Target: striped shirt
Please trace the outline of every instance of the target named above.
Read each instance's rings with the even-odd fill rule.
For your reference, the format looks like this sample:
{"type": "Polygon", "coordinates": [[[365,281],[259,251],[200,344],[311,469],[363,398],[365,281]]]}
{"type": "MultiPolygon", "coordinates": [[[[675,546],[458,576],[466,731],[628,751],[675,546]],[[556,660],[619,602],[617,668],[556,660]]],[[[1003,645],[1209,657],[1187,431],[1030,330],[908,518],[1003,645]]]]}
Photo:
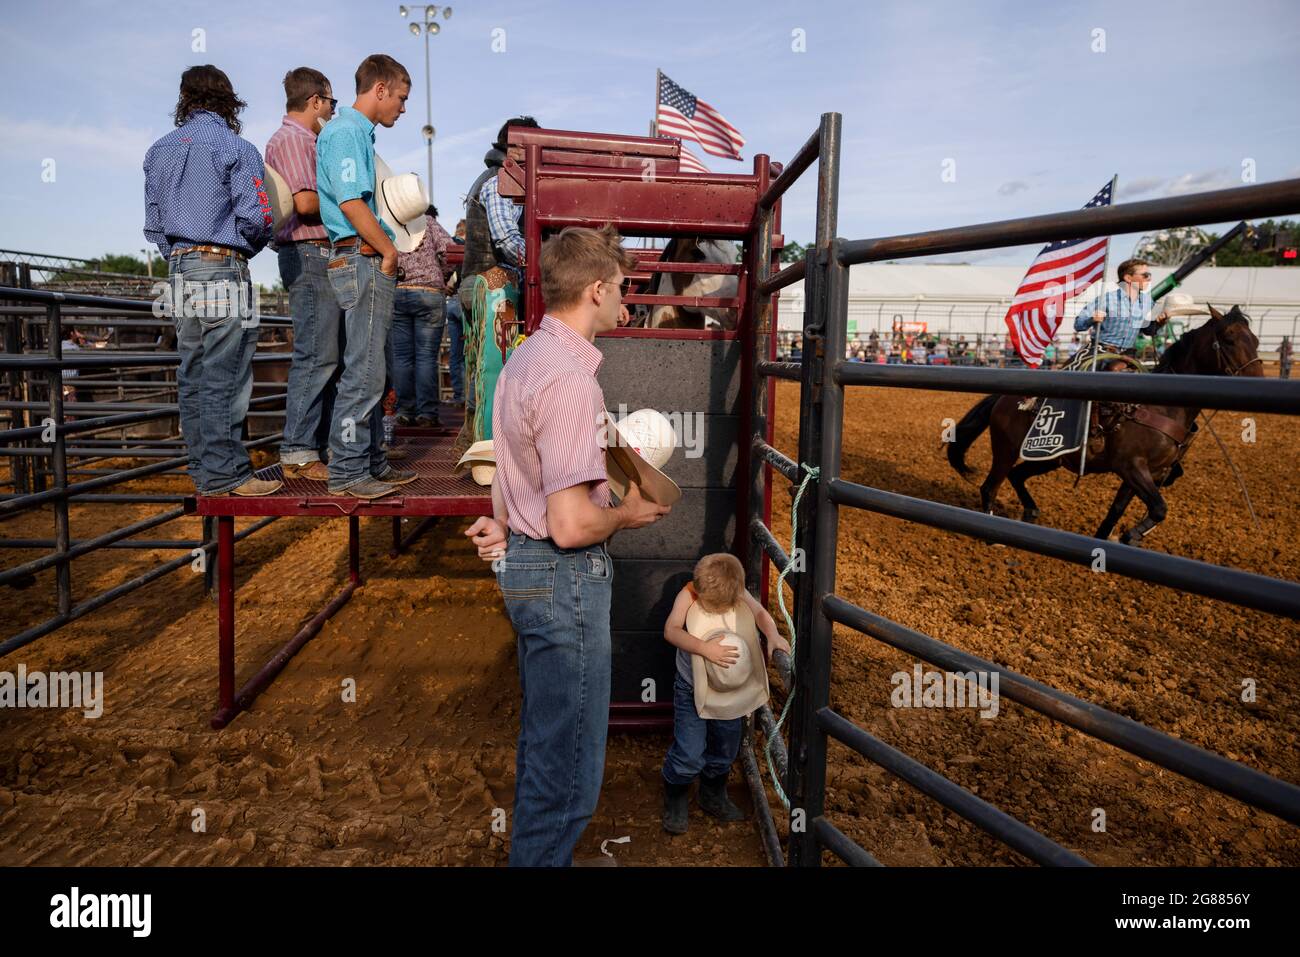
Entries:
{"type": "MultiPolygon", "coordinates": [[[[276,170],[285,180],[292,194],[304,191],[316,192],[316,134],[286,115],[281,126],[269,139],[264,153],[266,164],[276,170]]],[[[281,223],[274,236],[277,245],[307,239],[324,240],[328,238],[326,230],[317,217],[313,217],[314,223],[303,223],[295,209],[281,223]]]]}
{"type": "Polygon", "coordinates": [[[1083,307],[1076,318],[1074,326],[1076,331],[1084,332],[1091,327],[1093,314],[1099,310],[1106,315],[1097,333],[1100,342],[1123,349],[1132,348],[1142,328],[1151,321],[1154,302],[1151,295],[1143,289],[1135,300],[1130,300],[1128,293],[1122,289],[1113,289],[1099,296],[1083,307]]]}
{"type": "Polygon", "coordinates": [[[493,430],[497,481],[507,509],[509,529],[537,540],[551,537],[546,520],[546,497],[555,492],[588,482],[591,503],[605,508],[610,502],[604,451],[605,403],[596,375],[603,358],[599,349],[567,325],[547,313],[536,330],[511,355],[500,374],[494,395],[493,430]]]}

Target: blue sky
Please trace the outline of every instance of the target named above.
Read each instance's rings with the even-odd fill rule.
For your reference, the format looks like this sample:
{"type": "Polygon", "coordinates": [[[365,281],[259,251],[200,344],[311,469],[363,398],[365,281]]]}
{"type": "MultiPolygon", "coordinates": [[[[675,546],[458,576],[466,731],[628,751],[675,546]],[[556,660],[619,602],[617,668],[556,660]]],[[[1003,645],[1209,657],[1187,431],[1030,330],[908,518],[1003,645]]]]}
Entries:
{"type": "MultiPolygon", "coordinates": [[[[747,171],[755,151],[787,160],[814,129],[821,111],[843,113],[843,164],[839,234],[857,238],[1078,208],[1115,172],[1121,202],[1241,184],[1243,161],[1253,160],[1258,182],[1300,176],[1300,6],[1294,0],[1172,3],[888,2],[618,2],[462,0],[433,40],[434,198],[448,227],[458,218],[460,197],[481,168],[481,156],[504,118],[525,112],[556,128],[644,134],[652,114],[656,67],[724,113],[748,138],[743,164],[704,157],[718,171],[747,171]],[[497,31],[504,31],[505,52],[490,52],[497,31]],[[955,161],[955,181],[944,182],[945,159],[955,161]],[[795,51],[795,31],[802,31],[806,50],[795,51]]],[[[306,63],[327,73],[341,102],[349,103],[355,66],[367,53],[386,52],[406,63],[416,83],[405,117],[378,135],[378,149],[395,169],[424,171],[424,42],[411,37],[395,3],[322,0],[277,3],[117,2],[5,3],[0,29],[0,213],[0,248],[84,256],[142,250],[142,154],[169,126],[180,72],[191,64],[212,62],[225,70],[248,105],[244,135],[261,150],[283,116],[283,72],[306,63]],[[192,50],[194,30],[203,30],[206,52],[192,50]],[[48,159],[56,161],[54,183],[41,179],[48,159]]],[[[784,232],[806,242],[812,233],[813,181],[808,176],[785,201],[784,232]]],[[[1034,250],[1020,248],[964,258],[991,263],[1029,263],[1034,250]]],[[[268,284],[278,278],[272,253],[254,259],[254,277],[268,284]]],[[[1135,236],[1114,247],[1127,255],[1135,236]]]]}

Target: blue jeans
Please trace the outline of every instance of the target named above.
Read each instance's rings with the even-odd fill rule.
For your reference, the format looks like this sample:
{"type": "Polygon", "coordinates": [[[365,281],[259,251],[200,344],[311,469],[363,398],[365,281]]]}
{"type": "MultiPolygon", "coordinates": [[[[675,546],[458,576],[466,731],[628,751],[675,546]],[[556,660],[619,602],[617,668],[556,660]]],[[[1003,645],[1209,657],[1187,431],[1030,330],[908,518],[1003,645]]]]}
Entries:
{"type": "Polygon", "coordinates": [[[329,438],[329,490],[335,492],[342,491],[383,471],[386,463],[381,447],[382,430],[372,426],[382,415],[381,401],[386,377],[385,350],[390,326],[396,280],[380,271],[380,258],[361,255],[354,250],[344,250],[332,257],[326,269],[338,304],[342,308],[344,332],[343,371],[338,383],[337,396],[329,438]]]}
{"type": "Polygon", "coordinates": [[[439,388],[438,361],[445,322],[445,298],[443,294],[421,289],[407,289],[399,287],[395,294],[391,335],[392,351],[391,379],[397,396],[396,414],[409,417],[422,416],[437,418],[439,407],[439,388]]]}
{"type": "Polygon", "coordinates": [[[457,403],[465,402],[464,377],[464,342],[463,311],[458,294],[446,299],[446,311],[449,346],[449,370],[453,393],[453,401],[457,403]]]}
{"type": "Polygon", "coordinates": [[[605,544],[563,550],[549,540],[537,540],[512,532],[496,573],[507,611],[516,631],[522,697],[509,863],[513,866],[570,866],[573,851],[597,804],[604,771],[612,660],[610,625],[612,562],[605,544]]]}
{"type": "Polygon", "coordinates": [[[328,430],[335,392],[335,377],[339,364],[340,326],[342,314],[326,273],[329,252],[327,248],[304,242],[288,244],[278,250],[279,268],[282,281],[288,293],[294,333],[293,354],[288,378],[284,435],[280,450],[281,461],[294,465],[305,465],[319,460],[328,443],[328,430]]]}
{"type": "Polygon", "coordinates": [[[247,263],[234,256],[214,258],[213,254],[193,252],[170,257],[171,310],[175,324],[180,362],[177,373],[179,415],[182,433],[187,446],[189,472],[199,494],[215,494],[230,491],[252,476],[250,459],[241,437],[252,391],[252,359],[259,331],[251,297],[252,293],[247,263]]]}
{"type": "Polygon", "coordinates": [[[707,777],[718,777],[728,773],[740,749],[743,719],[702,719],[696,710],[693,687],[678,675],[674,677],[674,738],[664,762],[662,773],[668,783],[678,785],[691,783],[702,770],[707,777]]]}

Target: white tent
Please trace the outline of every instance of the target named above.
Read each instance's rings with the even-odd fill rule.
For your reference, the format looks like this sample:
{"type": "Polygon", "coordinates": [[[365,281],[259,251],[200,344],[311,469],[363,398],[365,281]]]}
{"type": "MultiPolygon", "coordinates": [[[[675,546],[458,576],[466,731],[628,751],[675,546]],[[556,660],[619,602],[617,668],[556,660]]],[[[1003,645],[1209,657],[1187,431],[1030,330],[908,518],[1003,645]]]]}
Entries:
{"type": "MultiPolygon", "coordinates": [[[[850,269],[849,298],[850,337],[865,337],[872,330],[888,333],[896,319],[914,326],[924,323],[927,333],[1005,336],[1004,316],[1027,266],[997,266],[887,263],[857,265],[850,269]]],[[[1265,347],[1274,348],[1282,336],[1300,334],[1300,268],[1274,267],[1200,268],[1179,289],[1222,310],[1238,303],[1250,315],[1265,347]]],[[[792,332],[803,327],[803,286],[802,281],[782,290],[778,312],[780,330],[792,332]]],[[[1095,294],[1091,289],[1084,297],[1069,302],[1058,338],[1067,340],[1072,332],[1072,321],[1081,306],[1095,294]]],[[[1168,267],[1152,267],[1153,286],[1173,270],[1168,267]]]]}

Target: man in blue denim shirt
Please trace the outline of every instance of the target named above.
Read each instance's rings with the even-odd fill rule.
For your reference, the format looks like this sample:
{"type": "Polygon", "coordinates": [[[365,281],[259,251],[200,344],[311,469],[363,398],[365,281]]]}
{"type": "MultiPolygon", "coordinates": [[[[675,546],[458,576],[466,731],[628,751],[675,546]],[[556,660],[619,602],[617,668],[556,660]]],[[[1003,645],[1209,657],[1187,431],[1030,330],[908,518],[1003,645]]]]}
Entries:
{"type": "Polygon", "coordinates": [[[178,128],[153,144],[144,159],[146,217],[144,234],[169,261],[170,301],[155,311],[169,310],[175,322],[180,363],[177,380],[180,425],[187,447],[189,472],[199,494],[267,495],[277,490],[281,483],[256,479],[241,434],[252,391],[252,359],[258,332],[247,260],[267,245],[272,229],[272,215],[264,184],[264,166],[256,148],[238,136],[241,127],[237,115],[244,107],[223,71],[209,64],[185,70],[173,119],[178,128]]]}
{"type": "Polygon", "coordinates": [[[410,75],[399,62],[382,53],[364,59],[356,73],[357,98],[352,107],[341,108],[317,139],[317,181],[321,217],[333,246],[327,271],[334,293],[344,312],[345,346],[329,440],[329,491],[371,500],[394,492],[394,486],[415,480],[416,473],[391,467],[382,449],[382,399],[386,374],[385,346],[391,324],[399,258],[390,229],[379,219],[375,196],[374,125],[392,126],[403,112],[410,89],[410,75]]]}
{"type": "Polygon", "coordinates": [[[1096,324],[1096,336],[1103,350],[1136,356],[1135,343],[1139,333],[1149,335],[1163,323],[1163,319],[1151,320],[1154,302],[1147,290],[1151,280],[1150,266],[1145,260],[1129,259],[1120,264],[1117,271],[1121,286],[1103,293],[1081,309],[1073,325],[1076,331],[1084,332],[1096,324]]]}

